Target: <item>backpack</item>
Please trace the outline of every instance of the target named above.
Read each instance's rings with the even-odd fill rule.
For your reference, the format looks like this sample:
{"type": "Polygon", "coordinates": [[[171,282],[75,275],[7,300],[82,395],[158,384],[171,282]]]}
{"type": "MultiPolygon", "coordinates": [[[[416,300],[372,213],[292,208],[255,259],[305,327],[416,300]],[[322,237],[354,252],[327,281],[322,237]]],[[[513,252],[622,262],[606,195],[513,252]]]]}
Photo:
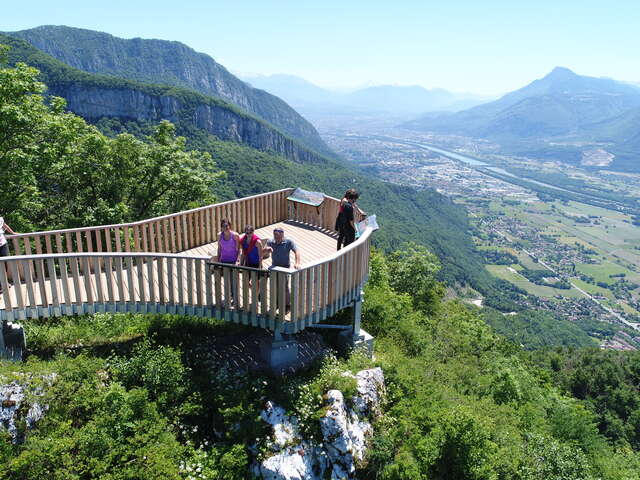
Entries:
{"type": "Polygon", "coordinates": [[[343,229],[347,222],[343,212],[341,210],[336,219],[335,224],[334,230],[339,231],[343,229]]]}

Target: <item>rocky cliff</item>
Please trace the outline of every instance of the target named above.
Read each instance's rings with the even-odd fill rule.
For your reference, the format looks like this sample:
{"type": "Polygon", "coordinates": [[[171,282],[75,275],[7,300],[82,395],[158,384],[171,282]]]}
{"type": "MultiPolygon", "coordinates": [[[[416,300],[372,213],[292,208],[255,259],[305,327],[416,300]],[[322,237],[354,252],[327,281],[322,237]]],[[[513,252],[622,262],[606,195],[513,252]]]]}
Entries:
{"type": "Polygon", "coordinates": [[[325,163],[325,158],[264,120],[250,114],[222,100],[182,88],[147,84],[125,79],[87,73],[71,67],[37,49],[23,40],[0,34],[0,44],[7,44],[11,47],[9,54],[9,63],[24,62],[39,69],[43,80],[49,87],[48,93],[67,99],[68,109],[92,122],[107,117],[129,120],[158,122],[164,118],[187,130],[198,129],[211,133],[222,140],[235,141],[260,150],[274,152],[297,162],[312,163],[325,163]]]}
{"type": "Polygon", "coordinates": [[[155,123],[165,119],[182,126],[190,125],[208,132],[223,140],[234,141],[261,150],[276,152],[296,162],[309,163],[324,162],[323,158],[257,119],[242,115],[227,107],[204,101],[200,103],[183,99],[177,96],[154,94],[133,88],[113,88],[91,85],[71,83],[50,84],[49,93],[66,98],[68,109],[92,122],[105,117],[114,117],[125,120],[150,121],[155,123]]]}
{"type": "Polygon", "coordinates": [[[233,75],[209,56],[198,52],[179,42],[138,38],[122,39],[106,33],[63,26],[43,26],[9,34],[25,40],[37,48],[68,65],[86,72],[111,75],[141,82],[185,87],[234,104],[246,111],[263,119],[277,127],[289,136],[322,153],[331,153],[312,125],[281,99],[262,90],[253,88],[233,75]]]}

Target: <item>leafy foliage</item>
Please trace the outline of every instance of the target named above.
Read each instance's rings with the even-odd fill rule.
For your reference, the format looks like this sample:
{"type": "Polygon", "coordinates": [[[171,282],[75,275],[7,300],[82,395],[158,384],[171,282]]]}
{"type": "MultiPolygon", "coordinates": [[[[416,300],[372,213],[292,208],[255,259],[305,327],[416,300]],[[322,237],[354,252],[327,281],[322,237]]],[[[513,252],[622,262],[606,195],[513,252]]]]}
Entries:
{"type": "Polygon", "coordinates": [[[527,357],[519,348],[496,335],[475,313],[456,303],[441,303],[437,309],[416,307],[409,294],[395,290],[390,283],[394,255],[386,258],[375,252],[371,260],[371,276],[365,294],[363,313],[364,328],[376,335],[378,360],[385,371],[389,400],[386,413],[375,426],[376,435],[363,478],[394,479],[558,479],[633,478],[638,472],[639,453],[611,446],[598,430],[596,415],[582,402],[562,393],[549,384],[549,369],[532,368],[527,357]]]}
{"type": "Polygon", "coordinates": [[[55,97],[47,101],[43,95],[45,87],[38,79],[38,71],[19,62],[14,68],[0,68],[0,162],[3,167],[0,172],[0,199],[4,213],[16,230],[47,229],[127,222],[183,209],[214,201],[213,190],[220,176],[209,154],[185,150],[185,138],[175,137],[175,127],[166,121],[155,127],[153,134],[142,141],[129,134],[109,138],[77,116],[64,112],[65,104],[63,99],[55,97]]]}

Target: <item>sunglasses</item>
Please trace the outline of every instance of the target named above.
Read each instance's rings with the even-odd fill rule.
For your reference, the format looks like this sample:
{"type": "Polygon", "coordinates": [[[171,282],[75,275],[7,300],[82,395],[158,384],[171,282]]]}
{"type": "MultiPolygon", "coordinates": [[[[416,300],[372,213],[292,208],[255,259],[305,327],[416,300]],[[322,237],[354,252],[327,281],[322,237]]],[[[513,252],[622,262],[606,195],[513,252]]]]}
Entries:
{"type": "Polygon", "coordinates": [[[273,232],[276,233],[284,233],[284,230],[282,229],[274,229],[273,232]]]}

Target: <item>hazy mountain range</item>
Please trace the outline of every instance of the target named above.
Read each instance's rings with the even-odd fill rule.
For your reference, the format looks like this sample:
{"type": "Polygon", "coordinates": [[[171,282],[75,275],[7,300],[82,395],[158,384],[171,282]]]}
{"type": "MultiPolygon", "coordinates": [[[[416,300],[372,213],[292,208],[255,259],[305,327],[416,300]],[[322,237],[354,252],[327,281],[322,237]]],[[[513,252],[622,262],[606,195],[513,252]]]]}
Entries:
{"type": "Polygon", "coordinates": [[[584,152],[600,148],[612,153],[617,157],[612,166],[625,169],[640,169],[640,89],[628,83],[605,78],[597,78],[579,75],[566,68],[557,67],[547,75],[494,101],[452,114],[426,115],[404,124],[404,127],[421,131],[489,139],[497,143],[505,151],[577,162],[582,160],[584,152]]]}
{"type": "Polygon", "coordinates": [[[362,88],[347,92],[327,89],[318,86],[302,78],[293,75],[275,74],[276,75],[244,77],[242,78],[256,88],[263,89],[283,99],[296,108],[304,110],[309,109],[316,111],[321,107],[328,111],[332,110],[362,112],[372,112],[391,113],[401,115],[417,115],[424,112],[443,111],[456,111],[471,107],[487,101],[489,98],[467,94],[453,93],[441,88],[427,89],[420,86],[401,86],[385,85],[362,88]]]}

